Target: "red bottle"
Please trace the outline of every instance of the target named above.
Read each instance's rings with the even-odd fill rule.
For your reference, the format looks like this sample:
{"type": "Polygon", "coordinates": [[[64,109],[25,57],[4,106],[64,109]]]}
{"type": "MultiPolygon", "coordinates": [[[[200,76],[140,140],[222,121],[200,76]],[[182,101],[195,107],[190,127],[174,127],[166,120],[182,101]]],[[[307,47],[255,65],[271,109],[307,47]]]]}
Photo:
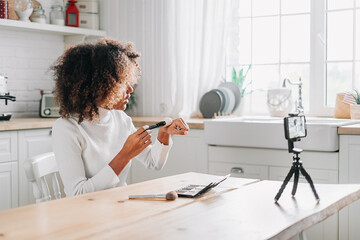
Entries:
{"type": "Polygon", "coordinates": [[[69,0],[68,2],[69,4],[66,10],[66,26],[77,27],[79,27],[79,11],[75,4],[78,1],[76,0],[69,0]]]}
{"type": "Polygon", "coordinates": [[[9,2],[5,1],[0,0],[0,18],[5,19],[9,19],[8,3],[9,2]]]}

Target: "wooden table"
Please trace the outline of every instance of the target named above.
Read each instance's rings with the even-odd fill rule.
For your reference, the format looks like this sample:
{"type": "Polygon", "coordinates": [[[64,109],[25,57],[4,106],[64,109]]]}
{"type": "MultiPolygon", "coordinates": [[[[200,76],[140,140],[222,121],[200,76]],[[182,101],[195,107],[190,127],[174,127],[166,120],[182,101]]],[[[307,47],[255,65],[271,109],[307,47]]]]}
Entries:
{"type": "Polygon", "coordinates": [[[315,224],[322,221],[339,210],[360,198],[360,185],[315,185],[322,201],[317,205],[308,184],[299,184],[295,200],[290,197],[291,185],[285,190],[278,204],[274,203],[273,199],[282,182],[268,181],[260,181],[248,179],[230,178],[200,198],[192,199],[180,198],[174,201],[128,200],[128,195],[135,194],[165,193],[191,183],[196,184],[205,184],[220,178],[216,176],[193,173],[187,173],[131,185],[83,195],[75,197],[62,199],[0,212],[0,239],[173,239],[288,239],[315,224]]]}

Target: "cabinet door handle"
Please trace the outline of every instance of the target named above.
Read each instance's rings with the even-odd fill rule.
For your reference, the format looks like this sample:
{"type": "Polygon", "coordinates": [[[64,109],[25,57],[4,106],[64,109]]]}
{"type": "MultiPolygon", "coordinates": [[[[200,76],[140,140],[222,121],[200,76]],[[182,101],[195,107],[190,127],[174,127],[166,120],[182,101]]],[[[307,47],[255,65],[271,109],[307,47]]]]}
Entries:
{"type": "Polygon", "coordinates": [[[52,136],[52,130],[50,130],[49,135],[52,136]]]}
{"type": "Polygon", "coordinates": [[[230,171],[231,173],[238,174],[243,174],[244,172],[244,170],[240,167],[232,167],[230,171]]]}

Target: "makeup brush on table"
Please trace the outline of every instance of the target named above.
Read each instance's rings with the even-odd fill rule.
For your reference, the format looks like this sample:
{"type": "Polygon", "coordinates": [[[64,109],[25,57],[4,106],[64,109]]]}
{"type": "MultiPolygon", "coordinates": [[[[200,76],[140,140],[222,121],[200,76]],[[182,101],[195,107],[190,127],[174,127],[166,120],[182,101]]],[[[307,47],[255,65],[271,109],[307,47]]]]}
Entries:
{"type": "Polygon", "coordinates": [[[129,195],[129,199],[140,199],[157,200],[174,200],[178,198],[178,196],[176,192],[175,191],[171,191],[165,194],[158,194],[140,195],[129,195]]]}

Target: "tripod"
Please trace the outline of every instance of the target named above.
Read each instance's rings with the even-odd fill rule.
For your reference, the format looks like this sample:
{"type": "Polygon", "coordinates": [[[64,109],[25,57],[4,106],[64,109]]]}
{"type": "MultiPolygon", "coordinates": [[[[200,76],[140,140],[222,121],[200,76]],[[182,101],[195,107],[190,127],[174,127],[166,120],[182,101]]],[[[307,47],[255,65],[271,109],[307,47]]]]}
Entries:
{"type": "MultiPolygon", "coordinates": [[[[310,185],[315,197],[319,203],[320,199],[315,189],[315,187],[311,178],[302,165],[299,155],[302,151],[301,149],[293,148],[291,148],[293,153],[294,153],[292,166],[289,172],[285,178],[282,185],[274,199],[276,203],[279,199],[280,199],[281,195],[292,176],[293,174],[294,176],[294,180],[292,192],[292,196],[294,197],[296,193],[298,183],[299,179],[299,172],[303,175],[310,185]]],[[[294,145],[293,144],[290,139],[289,142],[289,147],[294,145]]]]}

